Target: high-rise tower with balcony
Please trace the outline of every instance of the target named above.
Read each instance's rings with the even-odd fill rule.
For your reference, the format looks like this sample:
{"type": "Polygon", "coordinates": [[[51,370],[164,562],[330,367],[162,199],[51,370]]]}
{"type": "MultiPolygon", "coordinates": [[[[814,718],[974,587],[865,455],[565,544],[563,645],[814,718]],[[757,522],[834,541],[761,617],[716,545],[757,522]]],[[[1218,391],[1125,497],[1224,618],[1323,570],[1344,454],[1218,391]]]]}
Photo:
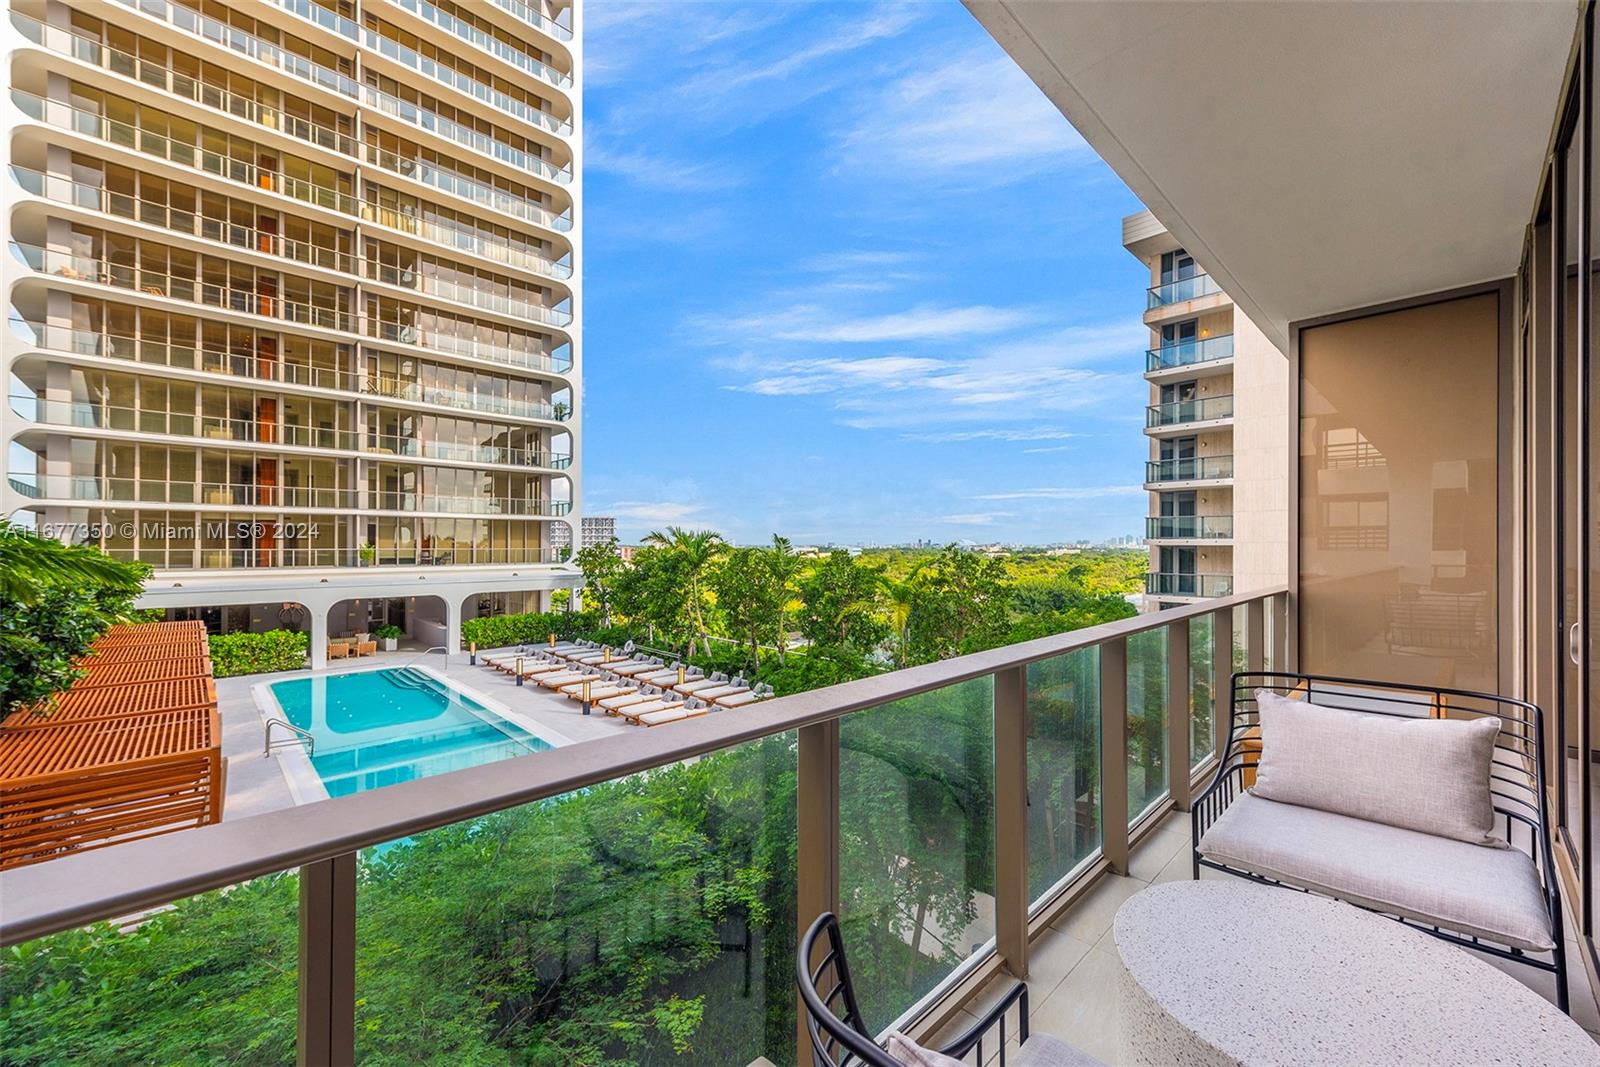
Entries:
{"type": "Polygon", "coordinates": [[[1145,537],[1151,555],[1144,602],[1149,610],[1281,584],[1287,577],[1288,494],[1283,479],[1290,433],[1284,407],[1289,382],[1286,360],[1149,211],[1123,219],[1123,246],[1151,270],[1144,322],[1151,330],[1143,366],[1151,394],[1144,421],[1150,448],[1143,481],[1151,497],[1145,537]]]}
{"type": "Polygon", "coordinates": [[[552,527],[579,522],[581,53],[575,7],[538,0],[20,0],[10,5],[4,208],[10,245],[2,272],[12,318],[2,351],[10,397],[3,414],[9,476],[0,492],[3,514],[156,568],[143,604],[201,612],[215,630],[293,624],[311,631],[314,663],[323,655],[321,635],[397,622],[423,643],[454,645],[464,616],[543,606],[550,590],[577,582],[552,527]]]}

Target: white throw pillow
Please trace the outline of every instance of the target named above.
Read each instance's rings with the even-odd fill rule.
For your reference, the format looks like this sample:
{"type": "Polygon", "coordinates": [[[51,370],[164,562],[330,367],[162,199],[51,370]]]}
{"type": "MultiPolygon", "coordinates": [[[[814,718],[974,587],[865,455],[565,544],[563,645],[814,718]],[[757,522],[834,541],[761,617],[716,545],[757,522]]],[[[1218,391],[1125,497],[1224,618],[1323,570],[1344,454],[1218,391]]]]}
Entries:
{"type": "Polygon", "coordinates": [[[900,1032],[891,1032],[888,1037],[887,1048],[890,1057],[906,1067],[967,1067],[961,1061],[938,1052],[921,1047],[900,1032]]]}
{"type": "Polygon", "coordinates": [[[1453,719],[1407,718],[1329,708],[1258,689],[1256,696],[1261,728],[1261,756],[1252,793],[1265,799],[1308,807],[1485,846],[1508,847],[1494,832],[1495,817],[1490,789],[1490,766],[1500,725],[1498,718],[1453,719]]]}

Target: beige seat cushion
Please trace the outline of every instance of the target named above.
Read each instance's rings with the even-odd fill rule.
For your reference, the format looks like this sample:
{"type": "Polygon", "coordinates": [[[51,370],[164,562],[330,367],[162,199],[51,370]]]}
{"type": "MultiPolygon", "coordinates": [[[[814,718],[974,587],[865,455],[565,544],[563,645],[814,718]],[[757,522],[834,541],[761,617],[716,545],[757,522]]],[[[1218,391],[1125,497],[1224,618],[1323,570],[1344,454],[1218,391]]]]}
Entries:
{"type": "Polygon", "coordinates": [[[1263,799],[1304,806],[1489,847],[1506,847],[1496,833],[1489,774],[1501,721],[1493,716],[1466,720],[1403,717],[1340,710],[1257,690],[1256,698],[1260,715],[1261,755],[1251,793],[1263,799]]]}
{"type": "Polygon", "coordinates": [[[1543,952],[1555,947],[1537,871],[1528,855],[1517,849],[1495,849],[1244,794],[1235,801],[1201,839],[1200,850],[1206,859],[1371,908],[1528,951],[1543,952]]]}

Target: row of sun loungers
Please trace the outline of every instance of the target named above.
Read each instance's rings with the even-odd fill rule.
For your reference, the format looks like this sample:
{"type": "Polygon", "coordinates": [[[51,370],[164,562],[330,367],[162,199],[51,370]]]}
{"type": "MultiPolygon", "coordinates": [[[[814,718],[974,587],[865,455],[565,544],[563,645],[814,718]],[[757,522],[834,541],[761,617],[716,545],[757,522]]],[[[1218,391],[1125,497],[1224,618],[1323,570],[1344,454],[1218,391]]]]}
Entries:
{"type": "Polygon", "coordinates": [[[714,708],[738,708],[773,696],[772,687],[761,684],[750,686],[739,676],[732,679],[718,672],[707,678],[700,669],[678,663],[668,666],[661,659],[634,652],[631,643],[619,651],[585,642],[562,642],[542,646],[532,645],[480,654],[479,660],[485,665],[579,701],[587,699],[591,704],[634,725],[653,726],[706,714],[714,708]]]}

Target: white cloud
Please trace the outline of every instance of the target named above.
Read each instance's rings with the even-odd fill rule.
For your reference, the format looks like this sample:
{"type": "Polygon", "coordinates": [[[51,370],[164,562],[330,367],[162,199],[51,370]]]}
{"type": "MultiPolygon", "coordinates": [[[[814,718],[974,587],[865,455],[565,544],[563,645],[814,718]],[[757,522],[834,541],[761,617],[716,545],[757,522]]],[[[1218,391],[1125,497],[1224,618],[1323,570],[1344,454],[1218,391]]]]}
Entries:
{"type": "Polygon", "coordinates": [[[774,312],[727,319],[701,317],[690,324],[694,330],[758,341],[802,341],[812,343],[873,343],[940,340],[999,334],[1038,320],[1035,311],[979,305],[950,307],[921,305],[903,311],[846,318],[836,309],[820,305],[796,305],[774,312]]]}
{"type": "Polygon", "coordinates": [[[647,188],[678,192],[705,192],[729,189],[742,184],[744,179],[724,165],[707,162],[689,162],[641,150],[615,151],[604,148],[602,143],[590,140],[585,149],[583,163],[586,170],[606,172],[647,188]]]}
{"type": "MultiPolygon", "coordinates": [[[[983,440],[994,440],[1012,442],[1046,440],[1061,440],[1086,436],[1080,433],[1048,428],[1003,428],[979,430],[912,433],[903,435],[905,439],[931,443],[956,443],[983,440]]],[[[1042,449],[1027,449],[1026,452],[1045,451],[1042,449]]]]}
{"type": "Polygon", "coordinates": [[[606,507],[589,508],[592,513],[613,516],[620,521],[652,526],[660,526],[704,523],[705,505],[682,501],[621,501],[606,507]]]}
{"type": "Polygon", "coordinates": [[[979,500],[1049,500],[1076,501],[1136,496],[1146,493],[1139,485],[1111,485],[1086,487],[1046,487],[978,495],[979,500]]]}
{"type": "Polygon", "coordinates": [[[940,523],[952,525],[985,526],[993,525],[998,518],[1007,517],[1010,513],[980,512],[978,513],[960,513],[941,516],[935,520],[940,523]]]}
{"type": "Polygon", "coordinates": [[[1000,184],[1031,176],[1047,168],[1095,158],[1083,138],[1008,56],[987,54],[970,54],[907,75],[866,101],[854,125],[840,135],[840,152],[846,164],[879,171],[937,172],[971,185],[1000,184]]]}

